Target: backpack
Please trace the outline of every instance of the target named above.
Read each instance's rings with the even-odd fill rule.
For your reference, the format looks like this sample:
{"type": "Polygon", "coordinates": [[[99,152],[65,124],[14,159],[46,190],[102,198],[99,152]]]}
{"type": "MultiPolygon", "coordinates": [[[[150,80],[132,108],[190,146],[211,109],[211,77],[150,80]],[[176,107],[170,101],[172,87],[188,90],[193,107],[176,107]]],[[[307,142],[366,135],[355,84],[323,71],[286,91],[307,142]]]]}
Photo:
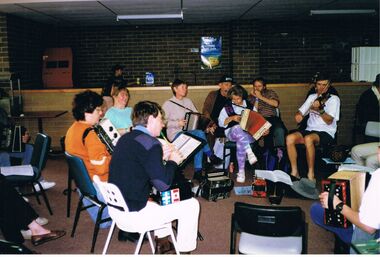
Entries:
{"type": "Polygon", "coordinates": [[[280,170],[286,172],[284,173],[289,173],[290,171],[290,167],[289,162],[287,158],[287,154],[280,148],[276,148],[273,150],[267,149],[263,154],[264,163],[265,167],[263,167],[267,170],[280,170]]]}

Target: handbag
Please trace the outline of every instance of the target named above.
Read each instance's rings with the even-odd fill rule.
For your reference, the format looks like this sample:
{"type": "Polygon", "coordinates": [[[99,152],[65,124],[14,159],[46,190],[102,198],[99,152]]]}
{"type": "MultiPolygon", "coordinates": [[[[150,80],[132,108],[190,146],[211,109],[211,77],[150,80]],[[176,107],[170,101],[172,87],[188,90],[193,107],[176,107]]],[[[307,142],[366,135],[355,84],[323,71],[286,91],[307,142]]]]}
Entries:
{"type": "Polygon", "coordinates": [[[347,158],[349,152],[349,148],[347,146],[343,145],[334,145],[336,146],[332,146],[332,147],[329,154],[330,159],[335,162],[344,162],[347,158]]]}

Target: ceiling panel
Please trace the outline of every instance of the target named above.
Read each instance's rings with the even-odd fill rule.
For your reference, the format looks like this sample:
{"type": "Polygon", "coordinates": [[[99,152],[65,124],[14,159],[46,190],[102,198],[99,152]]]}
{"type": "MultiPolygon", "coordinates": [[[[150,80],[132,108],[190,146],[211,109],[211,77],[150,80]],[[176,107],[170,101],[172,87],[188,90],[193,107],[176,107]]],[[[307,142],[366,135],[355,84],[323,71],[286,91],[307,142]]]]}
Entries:
{"type": "MultiPolygon", "coordinates": [[[[379,6],[379,0],[373,0],[255,0],[182,0],[184,16],[184,20],[151,20],[127,22],[123,21],[121,22],[116,20],[116,15],[179,13],[181,9],[181,0],[105,0],[101,1],[87,0],[72,0],[68,1],[58,0],[0,0],[0,12],[14,15],[31,20],[49,24],[58,24],[61,26],[89,26],[137,24],[152,24],[189,23],[204,23],[227,22],[240,19],[277,20],[302,20],[314,18],[309,15],[310,10],[315,9],[376,9],[378,14],[379,6]]],[[[320,16],[318,18],[327,18],[326,14],[324,17],[320,16]]],[[[329,14],[329,18],[334,17],[329,14]]]]}

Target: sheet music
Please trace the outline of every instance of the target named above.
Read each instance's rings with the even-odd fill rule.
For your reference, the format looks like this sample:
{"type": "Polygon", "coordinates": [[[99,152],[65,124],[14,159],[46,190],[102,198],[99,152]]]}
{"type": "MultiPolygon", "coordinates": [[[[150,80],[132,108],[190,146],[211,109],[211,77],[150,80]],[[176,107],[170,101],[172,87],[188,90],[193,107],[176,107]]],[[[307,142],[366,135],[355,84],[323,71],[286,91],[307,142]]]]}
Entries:
{"type": "Polygon", "coordinates": [[[181,153],[185,159],[201,144],[201,142],[185,134],[181,134],[178,138],[175,139],[172,143],[181,153]]]}
{"type": "Polygon", "coordinates": [[[17,175],[24,176],[33,176],[34,174],[33,169],[31,165],[17,165],[19,166],[1,167],[0,170],[1,174],[5,176],[17,175]]]}
{"type": "Polygon", "coordinates": [[[271,170],[260,170],[256,169],[255,172],[255,173],[257,177],[267,179],[274,182],[282,182],[289,185],[293,185],[293,184],[289,175],[283,171],[279,170],[269,171],[271,170]]]}

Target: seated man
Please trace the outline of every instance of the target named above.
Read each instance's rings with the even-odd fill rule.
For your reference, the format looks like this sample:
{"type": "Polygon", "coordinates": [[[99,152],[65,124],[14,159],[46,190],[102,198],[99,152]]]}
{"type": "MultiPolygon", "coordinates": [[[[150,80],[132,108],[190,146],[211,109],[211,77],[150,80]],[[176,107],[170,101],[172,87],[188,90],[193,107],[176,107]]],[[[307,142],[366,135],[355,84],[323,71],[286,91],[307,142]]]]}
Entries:
{"type": "Polygon", "coordinates": [[[270,122],[272,126],[268,135],[264,137],[264,144],[265,148],[270,149],[274,147],[285,147],[285,136],[286,130],[285,126],[280,118],[277,113],[277,108],[279,107],[280,101],[278,96],[274,90],[267,89],[265,79],[260,77],[253,80],[253,88],[250,95],[248,99],[253,106],[254,106],[254,110],[258,112],[270,122]]]}
{"type": "MultiPolygon", "coordinates": [[[[202,111],[203,115],[211,120],[208,130],[207,138],[210,146],[213,150],[215,154],[218,158],[223,158],[223,152],[225,137],[224,128],[218,126],[218,119],[220,112],[229,100],[227,94],[229,90],[232,86],[233,80],[232,76],[224,75],[220,79],[218,85],[220,89],[213,91],[209,92],[205,100],[202,111]]],[[[225,159],[225,163],[214,167],[218,168],[227,167],[229,163],[229,156],[225,159]]]]}
{"type": "MultiPolygon", "coordinates": [[[[65,139],[65,150],[70,154],[78,157],[82,159],[85,165],[91,179],[92,179],[94,175],[98,175],[102,181],[108,181],[109,165],[111,159],[111,155],[108,152],[105,145],[101,141],[93,129],[93,126],[98,123],[102,113],[101,105],[102,107],[103,101],[101,96],[95,92],[88,90],[75,95],[72,111],[75,121],[68,130],[65,139]]],[[[87,210],[94,221],[96,220],[97,212],[98,211],[97,207],[92,207],[87,210]]],[[[94,185],[97,190],[97,197],[101,202],[103,199],[101,194],[94,183],[94,185]]],[[[103,218],[108,218],[108,210],[106,207],[103,212],[103,218]]],[[[109,222],[101,224],[101,228],[109,227],[112,222],[109,222]]],[[[88,200],[84,199],[84,203],[88,206],[88,200]]]]}
{"type": "Polygon", "coordinates": [[[306,130],[297,131],[287,136],[286,141],[288,155],[291,166],[291,175],[293,180],[299,180],[294,182],[292,188],[298,193],[308,198],[315,199],[318,197],[318,192],[316,188],[316,183],[314,175],[315,153],[315,146],[320,145],[325,146],[333,142],[337,128],[337,121],[339,120],[340,108],[340,100],[338,96],[328,93],[331,82],[329,78],[322,75],[320,75],[316,82],[316,93],[310,95],[299,109],[295,116],[296,123],[300,123],[305,116],[309,113],[306,130]],[[300,179],[300,176],[297,165],[297,152],[296,145],[299,144],[304,144],[306,148],[306,156],[308,168],[307,178],[300,179]]]}
{"type": "MultiPolygon", "coordinates": [[[[117,185],[122,193],[130,212],[137,212],[138,216],[155,223],[160,224],[172,221],[178,219],[177,242],[179,252],[188,252],[193,251],[196,247],[198,226],[199,210],[200,210],[198,201],[193,198],[181,201],[177,203],[161,206],[154,202],[148,200],[152,185],[159,191],[166,191],[170,186],[173,180],[177,168],[182,159],[180,153],[169,145],[165,145],[164,149],[156,137],[160,136],[161,130],[164,126],[161,107],[156,103],[148,101],[144,101],[136,104],[133,109],[133,113],[132,117],[134,129],[120,138],[113,154],[110,167],[109,182],[117,185]]],[[[173,248],[171,244],[168,240],[169,231],[161,229],[155,231],[156,249],[156,253],[165,253],[169,251],[173,248]]]]}
{"type": "MultiPolygon", "coordinates": [[[[346,229],[342,228],[338,228],[327,225],[324,224],[324,208],[328,209],[328,192],[324,192],[319,195],[320,203],[315,203],[311,206],[310,213],[313,222],[322,227],[336,234],[341,240],[347,244],[354,243],[364,243],[371,239],[379,238],[380,220],[380,206],[377,201],[380,197],[380,187],[378,186],[380,183],[380,169],[375,170],[372,174],[370,182],[363,196],[359,212],[353,210],[345,204],[334,194],[333,205],[334,210],[337,210],[347,218],[355,227],[350,227],[346,229]]],[[[380,160],[380,147],[377,152],[378,163],[380,160]]]]}
{"type": "MultiPolygon", "coordinates": [[[[186,125],[185,114],[188,112],[198,112],[191,99],[187,98],[188,88],[187,84],[183,80],[176,79],[173,83],[171,87],[174,96],[165,102],[162,107],[164,111],[167,122],[167,134],[168,138],[171,142],[177,138],[183,131],[182,128],[186,125]]],[[[204,152],[209,158],[212,164],[218,164],[222,163],[222,160],[214,155],[213,151],[212,151],[207,143],[202,149],[195,154],[194,159],[194,178],[199,181],[202,180],[203,156],[204,152]]],[[[206,136],[205,132],[199,129],[192,130],[188,130],[187,132],[202,139],[206,141],[206,136]]]]}
{"type": "MultiPolygon", "coordinates": [[[[379,111],[380,109],[379,105],[380,99],[380,92],[379,94],[380,86],[380,74],[377,74],[376,79],[373,83],[373,86],[362,93],[357,104],[357,121],[359,126],[358,131],[360,134],[364,135],[366,125],[368,121],[380,122],[380,115],[379,111]]],[[[374,137],[368,137],[364,142],[369,142],[378,141],[378,139],[374,137]]]]}

